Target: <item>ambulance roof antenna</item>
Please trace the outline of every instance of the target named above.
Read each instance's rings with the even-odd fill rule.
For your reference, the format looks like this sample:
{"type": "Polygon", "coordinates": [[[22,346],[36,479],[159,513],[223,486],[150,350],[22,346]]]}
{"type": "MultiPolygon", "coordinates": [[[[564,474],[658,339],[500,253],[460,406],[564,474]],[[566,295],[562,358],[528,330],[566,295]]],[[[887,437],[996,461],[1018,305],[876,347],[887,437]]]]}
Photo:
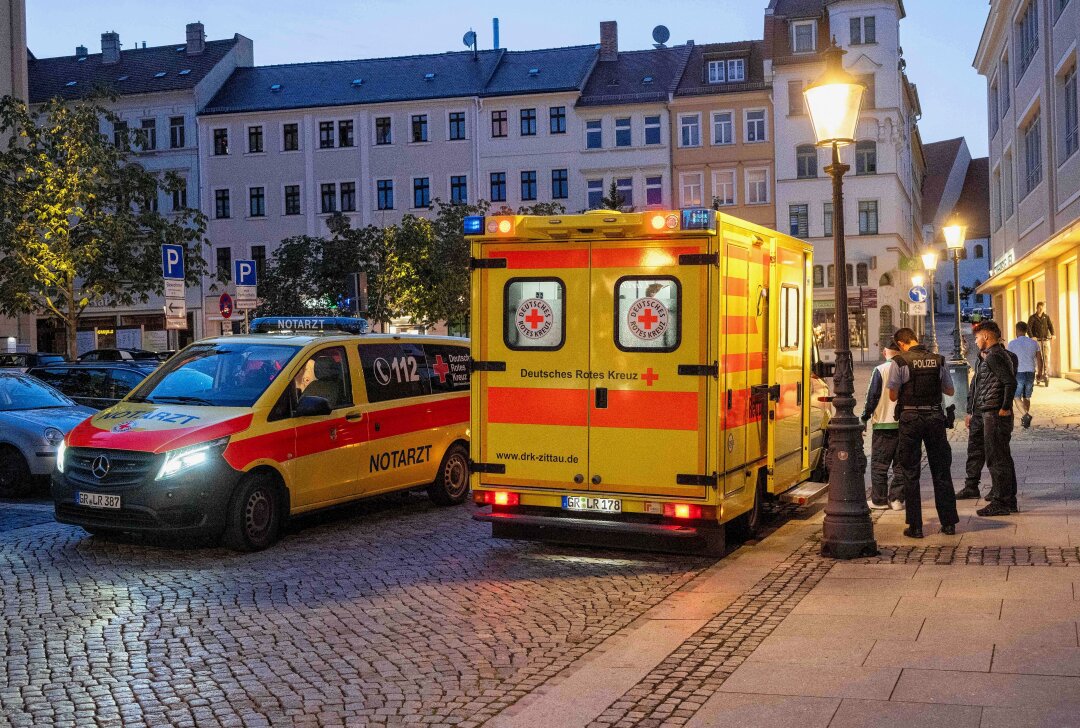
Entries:
{"type": "Polygon", "coordinates": [[[467,47],[472,48],[475,61],[478,57],[477,46],[477,34],[471,29],[465,33],[462,39],[463,44],[467,47]]]}
{"type": "Polygon", "coordinates": [[[667,27],[663,25],[657,25],[652,32],[652,37],[655,42],[654,47],[657,48],[663,48],[665,43],[670,39],[670,33],[667,27]]]}

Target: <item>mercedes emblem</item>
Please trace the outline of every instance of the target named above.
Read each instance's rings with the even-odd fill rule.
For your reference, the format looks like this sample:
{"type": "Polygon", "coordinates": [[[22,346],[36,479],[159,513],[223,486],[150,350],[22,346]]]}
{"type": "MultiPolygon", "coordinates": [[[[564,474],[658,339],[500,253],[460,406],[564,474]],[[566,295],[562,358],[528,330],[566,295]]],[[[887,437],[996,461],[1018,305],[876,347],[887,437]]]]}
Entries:
{"type": "Polygon", "coordinates": [[[99,480],[103,479],[108,473],[110,469],[110,461],[106,456],[102,455],[95,458],[92,463],[91,472],[99,480]]]}

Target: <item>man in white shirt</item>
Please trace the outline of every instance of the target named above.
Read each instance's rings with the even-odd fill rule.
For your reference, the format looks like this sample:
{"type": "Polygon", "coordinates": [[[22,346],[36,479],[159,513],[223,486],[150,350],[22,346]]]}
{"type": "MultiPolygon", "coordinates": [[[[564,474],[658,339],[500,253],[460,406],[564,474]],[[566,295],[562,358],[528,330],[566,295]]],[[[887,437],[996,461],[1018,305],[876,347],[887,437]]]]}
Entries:
{"type": "Polygon", "coordinates": [[[1028,336],[1028,325],[1024,322],[1018,322],[1015,327],[1016,337],[1008,345],[1007,350],[1016,355],[1018,362],[1016,377],[1017,385],[1015,396],[1022,414],[1021,423],[1024,428],[1030,428],[1032,417],[1030,410],[1030,401],[1033,391],[1036,372],[1043,371],[1043,358],[1040,343],[1028,336]]]}

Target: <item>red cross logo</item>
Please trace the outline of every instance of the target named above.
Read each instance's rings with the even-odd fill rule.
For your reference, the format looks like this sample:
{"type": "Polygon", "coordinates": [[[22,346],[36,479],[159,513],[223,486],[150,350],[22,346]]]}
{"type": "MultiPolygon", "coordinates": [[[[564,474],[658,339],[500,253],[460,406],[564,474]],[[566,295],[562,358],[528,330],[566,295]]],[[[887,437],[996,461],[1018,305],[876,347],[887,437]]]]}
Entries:
{"type": "Polygon", "coordinates": [[[651,308],[646,307],[644,311],[636,318],[643,326],[646,331],[651,330],[653,324],[659,321],[659,319],[653,312],[651,308]]]}
{"type": "Polygon", "coordinates": [[[650,366],[646,372],[642,374],[642,378],[646,383],[648,387],[651,387],[655,381],[659,379],[659,375],[654,372],[650,366]]]}
{"type": "Polygon", "coordinates": [[[435,363],[432,369],[436,374],[439,377],[440,383],[445,383],[446,377],[450,370],[449,366],[443,360],[442,355],[436,355],[435,363]]]}
{"type": "Polygon", "coordinates": [[[531,328],[535,330],[545,321],[545,317],[540,314],[539,308],[532,308],[530,314],[523,319],[528,323],[529,323],[531,328]]]}

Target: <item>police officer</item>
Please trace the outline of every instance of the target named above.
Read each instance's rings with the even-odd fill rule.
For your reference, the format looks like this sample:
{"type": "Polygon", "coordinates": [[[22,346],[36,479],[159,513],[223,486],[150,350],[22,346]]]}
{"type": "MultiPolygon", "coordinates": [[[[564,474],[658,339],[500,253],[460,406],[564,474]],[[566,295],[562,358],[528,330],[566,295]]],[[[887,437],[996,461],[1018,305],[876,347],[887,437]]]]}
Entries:
{"type": "Polygon", "coordinates": [[[942,395],[954,395],[954,387],[943,356],[927,351],[918,341],[912,328],[901,328],[894,334],[894,348],[903,352],[894,358],[887,385],[890,400],[897,403],[896,412],[899,423],[899,439],[897,460],[904,474],[907,529],[903,535],[914,538],[923,538],[920,487],[921,445],[925,443],[929,466],[933,480],[936,507],[943,534],[954,535],[958,518],[951,474],[952,452],[946,436],[946,418],[942,408],[942,395]]]}

